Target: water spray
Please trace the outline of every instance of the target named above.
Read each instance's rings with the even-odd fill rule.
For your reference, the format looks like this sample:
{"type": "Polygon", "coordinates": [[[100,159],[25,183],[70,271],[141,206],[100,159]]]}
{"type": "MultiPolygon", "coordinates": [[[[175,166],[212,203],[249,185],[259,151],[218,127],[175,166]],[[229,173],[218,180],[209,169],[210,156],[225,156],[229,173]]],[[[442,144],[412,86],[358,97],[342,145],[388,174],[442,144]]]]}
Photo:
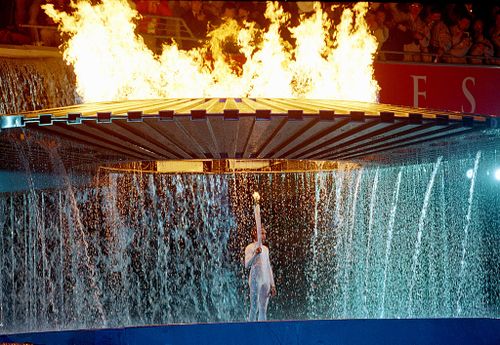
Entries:
{"type": "Polygon", "coordinates": [[[258,247],[261,247],[262,243],[262,228],[261,224],[260,207],[260,203],[259,205],[260,199],[260,195],[257,191],[252,194],[254,201],[254,212],[256,224],[257,232],[257,237],[258,247]]]}

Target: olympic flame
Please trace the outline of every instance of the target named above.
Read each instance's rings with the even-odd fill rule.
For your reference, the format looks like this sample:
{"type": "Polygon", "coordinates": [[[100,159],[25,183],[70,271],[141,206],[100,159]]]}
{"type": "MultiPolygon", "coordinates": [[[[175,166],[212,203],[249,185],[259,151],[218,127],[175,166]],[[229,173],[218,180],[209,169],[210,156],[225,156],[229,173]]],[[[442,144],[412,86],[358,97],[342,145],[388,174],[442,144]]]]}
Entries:
{"type": "Polygon", "coordinates": [[[180,49],[175,42],[163,45],[161,54],[157,55],[147,48],[141,36],[135,32],[138,13],[129,6],[126,0],[106,0],[94,5],[82,0],[72,3],[73,10],[71,14],[59,11],[49,4],[42,6],[47,14],[59,24],[59,30],[69,38],[63,46],[65,61],[73,66],[77,79],[77,91],[85,102],[160,98],[244,97],[334,99],[366,101],[373,102],[378,100],[379,86],[373,78],[373,61],[377,46],[376,38],[370,34],[364,16],[368,7],[367,3],[358,3],[351,9],[344,10],[339,24],[333,23],[317,3],[313,15],[307,18],[301,16],[299,26],[289,28],[296,43],[293,47],[281,37],[280,32],[284,26],[289,25],[289,16],[278,3],[268,2],[265,16],[270,22],[269,28],[257,29],[253,23],[248,22],[241,26],[234,20],[228,20],[210,33],[207,46],[188,51],[180,49]],[[246,61],[236,64],[224,50],[224,41],[233,40],[246,61]]]}
{"type": "Polygon", "coordinates": [[[258,203],[260,200],[260,194],[258,192],[254,192],[252,196],[254,200],[255,203],[258,203]]]}

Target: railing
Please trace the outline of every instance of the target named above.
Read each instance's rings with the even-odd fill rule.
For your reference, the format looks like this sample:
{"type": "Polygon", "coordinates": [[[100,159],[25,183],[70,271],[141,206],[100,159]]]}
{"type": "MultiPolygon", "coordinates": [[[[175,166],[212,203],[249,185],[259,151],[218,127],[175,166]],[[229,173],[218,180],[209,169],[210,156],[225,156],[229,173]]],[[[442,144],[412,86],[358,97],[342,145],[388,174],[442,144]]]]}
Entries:
{"type": "Polygon", "coordinates": [[[167,39],[172,38],[179,41],[198,41],[199,39],[195,37],[190,29],[182,18],[176,17],[157,16],[149,15],[142,16],[147,20],[151,20],[155,21],[155,34],[145,33],[140,34],[150,36],[157,38],[162,39],[167,39]]]}
{"type": "MultiPolygon", "coordinates": [[[[178,17],[162,16],[144,15],[143,18],[147,21],[152,21],[154,24],[152,31],[147,33],[140,32],[139,34],[144,37],[146,41],[150,42],[150,48],[154,48],[155,52],[160,52],[162,43],[172,38],[182,48],[184,42],[197,42],[201,40],[194,35],[184,20],[178,17]]],[[[375,58],[379,61],[398,61],[414,63],[441,63],[464,64],[491,65],[495,65],[500,66],[500,57],[490,57],[466,55],[462,57],[459,57],[448,54],[439,55],[435,53],[430,53],[403,51],[378,51],[375,58]],[[401,56],[401,59],[387,58],[389,56],[401,56]]],[[[41,29],[57,31],[57,26],[31,25],[20,25],[20,27],[33,29],[34,45],[39,46],[43,45],[40,35],[41,29]]]]}
{"type": "Polygon", "coordinates": [[[189,42],[201,42],[199,38],[195,37],[194,35],[183,19],[178,17],[159,16],[149,15],[143,15],[144,21],[148,21],[153,24],[150,30],[148,26],[148,32],[138,32],[144,39],[149,48],[160,55],[162,44],[170,40],[174,40],[179,46],[181,48],[185,47],[185,44],[189,42]]]}
{"type": "Polygon", "coordinates": [[[52,26],[42,25],[26,24],[22,24],[18,26],[22,28],[27,28],[31,30],[34,38],[34,40],[33,44],[37,46],[39,46],[43,45],[43,42],[41,38],[41,30],[46,30],[53,31],[55,34],[57,31],[57,26],[51,25],[52,26]]]}
{"type": "Polygon", "coordinates": [[[375,58],[379,61],[385,61],[392,62],[399,61],[411,63],[439,63],[485,65],[500,65],[500,57],[488,57],[482,56],[466,55],[459,57],[449,54],[443,54],[439,55],[435,53],[412,52],[408,51],[378,51],[375,58]],[[393,55],[401,56],[401,59],[387,58],[387,57],[393,55]]]}
{"type": "MultiPolygon", "coordinates": [[[[139,34],[145,38],[153,40],[158,43],[171,39],[175,40],[182,48],[182,43],[186,41],[199,41],[199,39],[195,37],[190,29],[182,18],[176,17],[160,16],[144,15],[143,18],[154,22],[154,29],[152,33],[144,33],[140,32],[139,34]]],[[[20,27],[31,29],[34,37],[34,45],[39,46],[43,45],[43,41],[41,37],[41,30],[49,30],[55,33],[57,30],[57,26],[36,25],[26,24],[24,25],[20,25],[20,27]]],[[[155,47],[159,48],[160,44],[155,47]]]]}

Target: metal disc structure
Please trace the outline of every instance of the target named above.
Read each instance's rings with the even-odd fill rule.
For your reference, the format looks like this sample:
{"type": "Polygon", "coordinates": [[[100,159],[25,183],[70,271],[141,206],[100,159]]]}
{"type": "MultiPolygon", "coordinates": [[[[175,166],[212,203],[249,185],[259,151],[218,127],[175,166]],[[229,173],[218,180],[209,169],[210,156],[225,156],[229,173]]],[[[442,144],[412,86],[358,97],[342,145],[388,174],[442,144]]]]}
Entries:
{"type": "MultiPolygon", "coordinates": [[[[18,154],[16,139],[39,133],[45,137],[62,138],[74,144],[60,148],[61,158],[69,167],[84,163],[208,159],[268,159],[348,161],[383,164],[400,163],[404,161],[423,161],[443,152],[463,152],[473,143],[480,146],[500,145],[499,118],[492,116],[439,111],[381,104],[347,101],[291,99],[211,98],[207,99],[167,99],[90,103],[18,114],[0,116],[0,148],[4,155],[0,168],[8,169],[18,154]]],[[[44,152],[29,153],[31,159],[42,159],[44,152]]]]}

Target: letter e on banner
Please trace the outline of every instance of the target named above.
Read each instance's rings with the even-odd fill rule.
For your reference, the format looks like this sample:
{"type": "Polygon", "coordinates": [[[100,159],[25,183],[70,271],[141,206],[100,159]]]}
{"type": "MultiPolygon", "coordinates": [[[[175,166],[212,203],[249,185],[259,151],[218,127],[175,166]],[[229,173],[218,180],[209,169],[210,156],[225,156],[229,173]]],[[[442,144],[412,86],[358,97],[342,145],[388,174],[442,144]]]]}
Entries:
{"type": "MultiPolygon", "coordinates": [[[[469,101],[471,108],[469,112],[471,113],[475,112],[476,108],[476,102],[474,97],[471,93],[467,87],[467,81],[470,80],[472,81],[472,85],[475,86],[475,78],[473,77],[465,77],[462,83],[462,91],[467,100],[469,101]]],[[[461,112],[465,112],[464,107],[462,104],[461,108],[461,112]]]]}
{"type": "Polygon", "coordinates": [[[419,91],[418,84],[419,84],[419,80],[423,80],[425,84],[426,82],[426,76],[411,75],[411,76],[413,80],[413,107],[419,107],[419,96],[423,96],[425,100],[426,98],[426,91],[419,91]]]}

